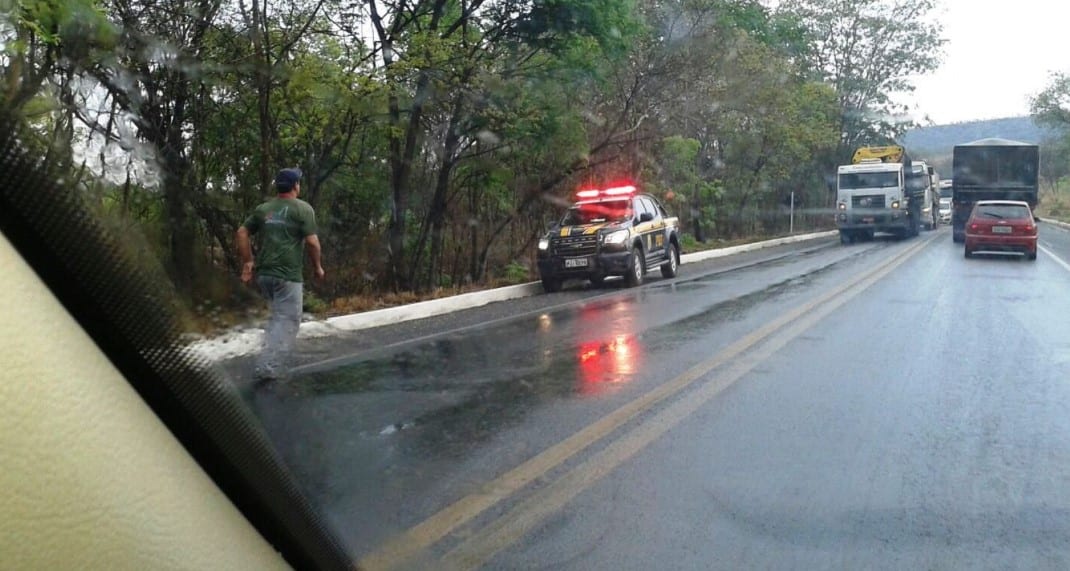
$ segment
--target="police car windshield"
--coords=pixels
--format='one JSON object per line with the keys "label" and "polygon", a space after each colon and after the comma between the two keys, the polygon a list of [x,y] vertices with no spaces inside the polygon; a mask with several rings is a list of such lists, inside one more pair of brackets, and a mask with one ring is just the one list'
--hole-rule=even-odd
{"label": "police car windshield", "polygon": [[623,222],[633,217],[630,199],[620,199],[588,203],[581,203],[571,207],[560,223],[564,226],[568,226],[599,223]]}

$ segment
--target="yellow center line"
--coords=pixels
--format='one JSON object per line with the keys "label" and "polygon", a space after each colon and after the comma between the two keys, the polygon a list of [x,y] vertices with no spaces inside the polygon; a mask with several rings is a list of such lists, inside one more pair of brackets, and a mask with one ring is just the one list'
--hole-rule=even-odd
{"label": "yellow center line", "polygon": [[[711,358],[692,367],[680,375],[631,401],[484,485],[481,490],[471,493],[436,513],[415,526],[389,540],[359,561],[358,566],[369,571],[395,568],[501,501],[511,496],[532,482],[662,401],[680,392],[711,371],[725,364],[819,306],[837,297],[865,279],[864,276],[840,286],[770,322],[733,343]],[[932,241],[931,237],[900,254],[912,253]]]}
{"label": "yellow center line", "polygon": [[887,263],[853,281],[847,291],[842,291],[804,316],[795,320],[762,346],[760,350],[739,360],[722,373],[701,384],[698,389],[627,432],[600,452],[589,458],[552,483],[538,491],[505,514],[467,539],[443,558],[441,569],[472,569],[480,567],[496,554],[534,529],[540,522],[563,507],[580,493],[611,472],[688,417],[801,334],[891,272],[931,242],[931,238],[909,248]]}

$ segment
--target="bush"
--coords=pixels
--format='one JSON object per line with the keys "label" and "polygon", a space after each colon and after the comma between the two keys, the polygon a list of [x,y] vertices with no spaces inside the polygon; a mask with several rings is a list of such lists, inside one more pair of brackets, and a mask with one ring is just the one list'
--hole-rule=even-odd
{"label": "bush", "polygon": [[503,271],[503,278],[508,281],[514,283],[519,283],[528,281],[529,277],[529,270],[527,266],[514,261],[508,264]]}
{"label": "bush", "polygon": [[326,313],[329,308],[328,303],[306,289],[303,295],[303,311],[309,313],[320,315]]}
{"label": "bush", "polygon": [[680,244],[682,252],[687,252],[692,251],[699,248],[700,244],[692,235],[688,234],[682,234],[680,237]]}

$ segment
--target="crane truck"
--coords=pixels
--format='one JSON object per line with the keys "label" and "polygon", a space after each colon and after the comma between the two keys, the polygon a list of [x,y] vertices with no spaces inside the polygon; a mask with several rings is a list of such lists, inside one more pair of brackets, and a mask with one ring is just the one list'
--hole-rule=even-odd
{"label": "crane truck", "polygon": [[915,173],[914,164],[901,145],[858,148],[852,157],[852,164],[838,166],[836,220],[842,242],[846,244],[859,239],[871,239],[876,232],[892,233],[902,238],[918,235],[922,220],[925,197],[932,184],[928,166],[923,164]]}

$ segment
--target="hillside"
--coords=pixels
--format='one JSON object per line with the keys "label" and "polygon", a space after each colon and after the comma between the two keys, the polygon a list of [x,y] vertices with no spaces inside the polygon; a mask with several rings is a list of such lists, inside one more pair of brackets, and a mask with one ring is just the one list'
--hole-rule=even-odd
{"label": "hillside", "polygon": [[943,125],[939,125],[919,128],[908,132],[902,137],[902,143],[916,154],[934,156],[949,155],[955,145],[991,137],[997,137],[1031,143],[1039,143],[1052,134],[1050,129],[1036,125],[1029,116],[974,121]]}

